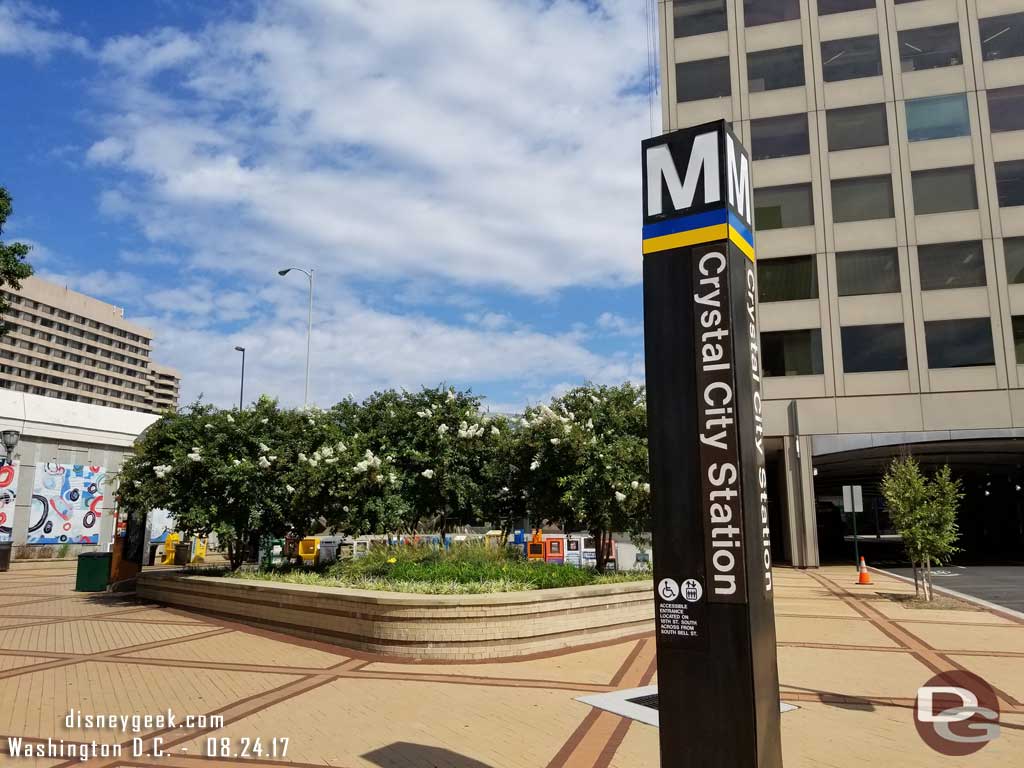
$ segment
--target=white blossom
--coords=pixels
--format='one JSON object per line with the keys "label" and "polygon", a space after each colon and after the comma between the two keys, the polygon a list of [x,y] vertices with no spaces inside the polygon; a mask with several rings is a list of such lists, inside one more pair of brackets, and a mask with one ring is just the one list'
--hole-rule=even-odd
{"label": "white blossom", "polygon": [[306,454],[300,452],[298,455],[298,460],[300,463],[304,463],[308,460]]}
{"label": "white blossom", "polygon": [[431,480],[434,476],[434,470],[428,468],[422,471],[421,474],[424,477]]}
{"label": "white blossom", "polygon": [[630,485],[633,490],[635,490],[639,488],[639,482],[635,480],[633,481],[632,481]]}
{"label": "white blossom", "polygon": [[157,478],[161,479],[171,470],[171,466],[167,465],[157,465],[152,468]]}
{"label": "white blossom", "polygon": [[389,472],[388,475],[389,483],[393,485],[397,483],[397,477],[395,473],[393,472]]}
{"label": "white blossom", "polygon": [[593,403],[598,404],[601,402],[599,398],[598,397],[594,395],[590,395],[590,398]]}
{"label": "white blossom", "polygon": [[347,449],[345,444],[342,442],[338,442],[335,448],[339,451],[344,451]]}
{"label": "white blossom", "polygon": [[551,438],[549,442],[553,445],[557,445],[561,442],[559,438]]}
{"label": "white blossom", "polygon": [[226,420],[230,423],[234,423],[235,421],[232,415],[230,413],[226,415]]}
{"label": "white blossom", "polygon": [[594,426],[593,424],[593,420],[592,419],[588,419],[585,425],[587,429],[591,429],[592,430]]}
{"label": "white blossom", "polygon": [[232,462],[234,466],[237,466],[241,464],[241,461],[237,459],[233,459]]}
{"label": "white blossom", "polygon": [[381,462],[380,458],[375,456],[370,449],[366,449],[364,459],[359,462],[354,466],[354,470],[358,473],[364,473],[371,469],[379,468]]}
{"label": "white blossom", "polygon": [[206,429],[210,430],[215,428],[213,423],[207,423],[205,426]]}
{"label": "white blossom", "polygon": [[296,489],[289,484],[286,484],[285,489],[290,493],[294,493]]}
{"label": "white blossom", "polygon": [[337,457],[334,457],[323,460],[327,464],[333,464],[337,463],[339,459]]}
{"label": "white blossom", "polygon": [[428,418],[432,415],[430,410],[424,409],[416,412],[416,415],[421,418]]}
{"label": "white blossom", "polygon": [[642,488],[645,493],[649,493],[650,491],[650,484],[648,483],[642,483]]}
{"label": "white blossom", "polygon": [[258,446],[261,452],[265,453],[269,452],[270,448],[265,444],[261,441]]}
{"label": "white blossom", "polygon": [[193,452],[186,455],[191,461],[196,462],[201,462],[202,458],[201,454],[197,452]]}
{"label": "white blossom", "polygon": [[261,468],[266,469],[271,468],[271,464],[268,460],[266,456],[259,456],[258,464]]}
{"label": "white blossom", "polygon": [[620,503],[624,502],[627,498],[625,494],[619,491],[615,491],[615,499]]}
{"label": "white blossom", "polygon": [[447,400],[451,401],[457,399],[453,390],[449,390],[447,393]]}
{"label": "white blossom", "polygon": [[344,507],[343,505],[343,512],[345,512],[345,513],[349,512],[349,506],[345,505]]}
{"label": "white blossom", "polygon": [[540,464],[540,460],[534,459],[531,464],[530,467],[530,471],[534,471],[539,468]]}
{"label": "white blossom", "polygon": [[320,450],[321,455],[324,457],[328,457],[332,456],[334,452],[330,445],[324,445]]}
{"label": "white blossom", "polygon": [[270,455],[268,458],[270,462],[276,461],[278,457],[275,455]]}
{"label": "white blossom", "polygon": [[267,424],[269,420],[268,418],[262,418],[260,421],[261,424]]}
{"label": "white blossom", "polygon": [[495,436],[499,436],[500,435],[500,431],[497,426],[492,426],[491,429],[491,434]]}
{"label": "white blossom", "polygon": [[443,436],[448,430],[449,429],[447,425],[443,423],[439,425],[438,430],[437,430],[439,434]]}

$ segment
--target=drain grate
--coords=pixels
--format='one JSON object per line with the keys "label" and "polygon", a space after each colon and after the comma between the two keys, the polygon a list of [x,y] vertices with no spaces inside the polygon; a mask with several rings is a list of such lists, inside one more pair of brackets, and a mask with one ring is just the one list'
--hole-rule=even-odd
{"label": "drain grate", "polygon": [[658,712],[658,693],[647,695],[634,698],[626,699],[627,702],[652,709]]}

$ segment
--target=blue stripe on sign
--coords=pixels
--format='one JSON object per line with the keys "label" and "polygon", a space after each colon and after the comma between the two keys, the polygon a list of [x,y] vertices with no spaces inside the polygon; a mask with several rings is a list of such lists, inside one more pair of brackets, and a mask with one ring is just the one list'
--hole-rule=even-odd
{"label": "blue stripe on sign", "polygon": [[728,222],[730,227],[734,230],[753,247],[754,243],[753,235],[750,230],[738,216],[734,212],[730,210],[728,214]]}
{"label": "blue stripe on sign", "polygon": [[643,226],[643,239],[668,235],[728,222],[726,207],[697,214],[648,224]]}

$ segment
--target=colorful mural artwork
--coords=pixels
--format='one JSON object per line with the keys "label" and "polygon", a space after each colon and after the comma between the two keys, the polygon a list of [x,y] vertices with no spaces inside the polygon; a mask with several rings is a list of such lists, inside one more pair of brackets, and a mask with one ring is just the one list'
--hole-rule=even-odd
{"label": "colorful mural artwork", "polygon": [[28,535],[28,544],[60,544],[65,543],[98,544],[101,513],[99,508],[103,498],[104,469],[98,466],[66,465],[51,463],[38,463],[36,467]]}
{"label": "colorful mural artwork", "polygon": [[0,542],[12,537],[18,474],[18,463],[0,465]]}

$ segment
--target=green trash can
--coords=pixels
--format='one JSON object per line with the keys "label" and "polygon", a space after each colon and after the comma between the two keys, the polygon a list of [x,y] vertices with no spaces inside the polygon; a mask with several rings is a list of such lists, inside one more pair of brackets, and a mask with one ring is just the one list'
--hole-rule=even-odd
{"label": "green trash can", "polygon": [[112,554],[107,552],[86,552],[78,555],[76,580],[76,591],[83,592],[100,592],[106,590],[109,580],[111,566]]}
{"label": "green trash can", "polygon": [[0,541],[0,572],[5,572],[9,570],[12,553],[12,542],[8,541]]}

